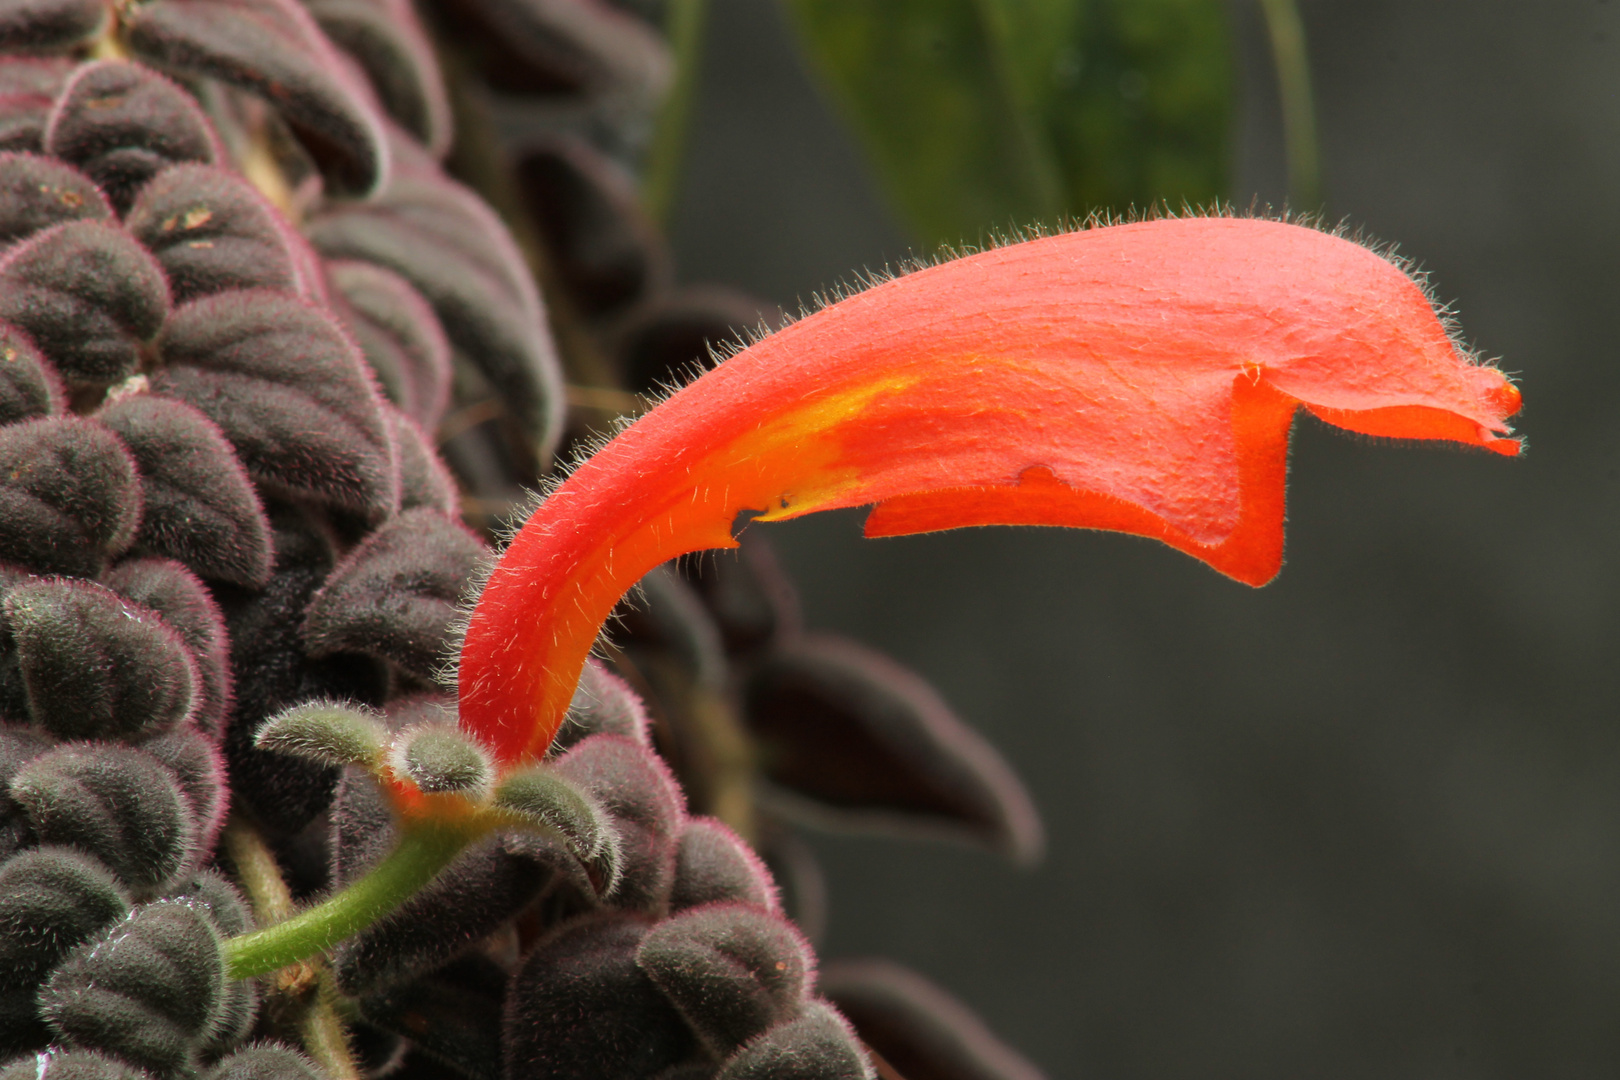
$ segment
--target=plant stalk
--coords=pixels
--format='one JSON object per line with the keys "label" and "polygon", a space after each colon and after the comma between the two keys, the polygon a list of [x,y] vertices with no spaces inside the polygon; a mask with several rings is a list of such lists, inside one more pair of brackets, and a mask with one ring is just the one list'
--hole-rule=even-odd
{"label": "plant stalk", "polygon": [[367,875],[320,904],[273,925],[226,940],[224,948],[228,974],[239,979],[268,973],[322,952],[391,913],[436,877],[468,843],[488,829],[484,823],[429,821],[406,825],[395,849]]}
{"label": "plant stalk", "polygon": [[1321,200],[1320,169],[1315,114],[1304,28],[1295,0],[1260,0],[1270,39],[1279,87],[1288,165],[1290,196],[1298,210],[1318,210]]}
{"label": "plant stalk", "polygon": [[642,205],[650,217],[661,225],[667,224],[678,193],[688,125],[698,84],[708,0],[673,0],[668,10],[665,29],[675,58],[675,76],[657,120],[642,184]]}

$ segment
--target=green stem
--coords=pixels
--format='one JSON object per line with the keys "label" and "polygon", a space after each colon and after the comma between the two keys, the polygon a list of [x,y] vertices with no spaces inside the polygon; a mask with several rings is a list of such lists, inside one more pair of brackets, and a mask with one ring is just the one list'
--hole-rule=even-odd
{"label": "green stem", "polygon": [[1304,29],[1295,0],[1260,0],[1270,37],[1279,86],[1288,159],[1289,184],[1292,200],[1299,209],[1315,210],[1321,201],[1319,162],[1315,115]]}
{"label": "green stem", "polygon": [[672,0],[666,19],[666,30],[675,58],[674,82],[660,112],[650,150],[642,190],[642,206],[654,221],[664,224],[672,211],[678,190],[686,133],[699,74],[707,0]]}
{"label": "green stem", "polygon": [[269,927],[226,940],[224,950],[229,976],[239,979],[268,973],[323,951],[389,914],[435,878],[469,842],[485,831],[487,824],[434,822],[408,826],[394,850],[367,875],[319,905]]}

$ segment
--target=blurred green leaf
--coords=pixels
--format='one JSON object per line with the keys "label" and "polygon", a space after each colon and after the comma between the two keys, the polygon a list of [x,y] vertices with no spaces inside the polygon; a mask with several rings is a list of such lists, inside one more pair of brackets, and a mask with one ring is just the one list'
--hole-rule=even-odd
{"label": "blurred green leaf", "polygon": [[1224,194],[1232,80],[1228,31],[1222,0],[786,0],[807,52],[860,134],[886,190],[926,242],[976,242],[989,231],[1082,216],[1092,210],[1206,202]]}

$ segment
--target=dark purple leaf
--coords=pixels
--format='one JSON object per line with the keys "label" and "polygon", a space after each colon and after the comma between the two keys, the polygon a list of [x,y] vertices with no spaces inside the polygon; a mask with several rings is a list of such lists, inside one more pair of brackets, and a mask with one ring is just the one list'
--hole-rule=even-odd
{"label": "dark purple leaf", "polygon": [[187,721],[197,696],[198,674],[185,641],[155,612],[92,582],[69,579],[42,579],[13,587],[5,595],[3,609],[7,628],[16,647],[30,714],[34,722],[62,739],[137,738],[165,731]]}
{"label": "dark purple leaf", "polygon": [[175,776],[186,799],[194,825],[196,862],[205,862],[213,850],[227,811],[229,794],[223,755],[209,736],[191,727],[183,727],[142,743],[141,748],[164,764]]}
{"label": "dark purple leaf", "polygon": [[74,65],[70,59],[0,56],[0,150],[17,151],[38,151],[42,149],[45,126],[53,104]]}
{"label": "dark purple leaf", "polygon": [[708,904],[724,902],[749,904],[773,912],[780,910],[775,882],[760,857],[726,825],[710,817],[691,817],[681,835],[677,855],[676,873],[670,899],[671,910],[676,911]]}
{"label": "dark purple leaf", "polygon": [[874,1080],[875,1075],[849,1026],[835,1010],[821,1002],[812,1002],[798,1019],[776,1027],[738,1052],[717,1074],[716,1080]]}
{"label": "dark purple leaf", "polygon": [[8,0],[0,9],[0,53],[24,53],[65,51],[97,36],[105,25],[109,12],[102,0]]}
{"label": "dark purple leaf", "polygon": [[479,44],[511,58],[510,62],[532,69],[523,75],[508,75],[519,87],[569,91],[589,96],[608,94],[623,99],[622,107],[647,116],[663,97],[674,71],[668,48],[658,34],[644,22],[607,4],[574,0],[475,0],[454,6],[462,19],[474,22],[487,40]]}
{"label": "dark purple leaf", "polygon": [[333,306],[363,349],[368,362],[390,400],[426,429],[436,428],[449,401],[451,376],[450,345],[432,307],[402,276],[373,263],[351,260],[331,260],[327,265],[329,280],[340,302]]}
{"label": "dark purple leaf", "polygon": [[312,657],[342,652],[358,652],[394,662],[414,674],[428,677],[450,658],[451,628],[459,614],[458,604],[487,553],[482,544],[458,524],[433,509],[413,509],[397,515],[366,538],[337,566],[312,601],[304,623],[304,637]]}
{"label": "dark purple leaf", "polygon": [[378,200],[336,207],[309,222],[308,233],[316,248],[331,258],[366,260],[398,272],[431,303],[452,345],[487,378],[521,422],[527,424],[543,455],[548,455],[559,433],[563,406],[561,374],[542,305],[518,249],[494,213],[471,192],[443,177],[401,174]]}
{"label": "dark purple leaf", "polygon": [[535,946],[508,990],[504,1037],[507,1080],[542,1077],[552,1080],[642,1080],[693,1055],[695,1041],[678,1013],[635,962],[636,951],[649,927],[640,918],[624,913],[606,912],[568,922]]}
{"label": "dark purple leaf", "polygon": [[394,443],[398,456],[401,480],[401,511],[424,507],[451,518],[459,516],[460,500],[456,482],[416,422],[400,411],[391,408],[387,411]]}
{"label": "dark purple leaf", "polygon": [[370,90],[347,68],[347,63],[296,0],[154,0],[131,8],[124,17],[128,45],[137,57],[178,73],[206,76],[253,91],[269,100],[298,132],[336,188],[362,195],[372,192],[385,180],[388,156],[381,125],[368,99]]}
{"label": "dark purple leaf", "polygon": [[837,824],[878,826],[972,839],[1026,863],[1038,857],[1042,843],[1039,818],[1016,775],[988,743],[959,720],[927,682],[889,658],[843,638],[806,636],[782,644],[751,671],[745,694],[745,718],[758,739],[764,773],[774,782],[802,797],[790,805],[810,818]]}
{"label": "dark purple leaf", "polygon": [[7,324],[0,322],[0,426],[60,412],[64,405],[64,391],[54,371],[27,335]]}
{"label": "dark purple leaf", "polygon": [[0,152],[0,246],[8,245],[53,225],[80,219],[103,220],[112,218],[112,209],[92,181],[69,165],[30,153]]}
{"label": "dark purple leaf", "polygon": [[44,572],[95,576],[108,559],[129,548],[141,519],[142,494],[133,457],[114,434],[97,422],[72,415],[26,421],[0,427],[0,559]]}
{"label": "dark purple leaf", "polygon": [[[148,1074],[129,1064],[99,1053],[83,1050],[66,1050],[55,1048],[14,1061],[0,1068],[0,1080],[36,1080],[40,1073],[47,1071],[52,1080],[150,1080]],[[46,1040],[42,1039],[39,1045],[43,1047]]]}
{"label": "dark purple leaf", "polygon": [[564,723],[548,750],[548,755],[558,755],[591,735],[608,734],[624,737],[650,748],[649,721],[644,703],[622,679],[606,670],[599,661],[590,658],[583,669]]}
{"label": "dark purple leaf", "polygon": [[750,905],[720,903],[691,910],[662,921],[645,936],[637,952],[637,964],[671,1000],[712,1054],[722,1060],[768,1029],[793,1019],[801,1010],[809,990],[814,958],[800,935],[784,918]]}
{"label": "dark purple leaf", "polygon": [[409,1038],[412,1052],[449,1067],[450,1072],[467,1080],[502,1080],[501,1023],[508,973],[485,955],[472,954],[429,976],[363,998],[360,1003],[361,1014],[371,1023]]}
{"label": "dark purple leaf", "polygon": [[305,4],[329,38],[360,63],[387,113],[435,156],[442,156],[449,147],[452,133],[450,106],[434,52],[411,4],[403,0],[305,0]]}
{"label": "dark purple leaf", "polygon": [[153,389],[195,406],[217,424],[236,449],[251,478],[272,489],[384,518],[398,506],[398,478],[381,402],[357,349],[327,313],[286,294],[261,289],[210,295],[177,309],[157,343],[167,367],[153,374]]}
{"label": "dark purple leaf", "polygon": [[92,62],[77,69],[49,118],[44,141],[46,152],[78,166],[104,189],[121,214],[126,211],[140,188],[153,176],[174,163],[224,161],[225,155],[212,127],[190,95],[166,77],[139,64],[113,60]]}
{"label": "dark purple leaf", "polygon": [[207,588],[181,564],[167,559],[145,558],[123,561],[106,573],[101,582],[122,596],[159,614],[165,623],[177,633],[189,651],[198,674],[198,695],[191,718],[192,724],[218,741],[231,700],[231,675],[229,665],[229,644],[222,615]]}
{"label": "dark purple leaf", "polygon": [[849,1019],[862,1039],[909,1080],[1044,1080],[1043,1073],[995,1036],[977,1015],[943,990],[911,970],[883,959],[842,960],[827,965],[820,978],[820,990]]}
{"label": "dark purple leaf", "polygon": [[148,394],[130,394],[108,403],[96,416],[126,444],[142,477],[146,505],[135,543],[138,550],[177,559],[204,577],[242,585],[261,586],[268,579],[272,558],[268,521],[252,484],[228,441],[211,420],[186,403]]}
{"label": "dark purple leaf", "polygon": [[10,250],[0,264],[0,317],[25,330],[70,386],[98,386],[122,380],[136,368],[139,345],[156,335],[169,311],[168,289],[163,273],[151,256],[125,232],[114,225],[93,221],[74,221],[43,230]]}
{"label": "dark purple leaf", "polygon": [[666,387],[682,385],[714,364],[716,355],[761,327],[778,328],[785,320],[777,306],[725,286],[699,285],[679,288],[656,296],[632,312],[615,335],[619,367],[626,384],[634,391],[653,394]]}
{"label": "dark purple leaf", "polygon": [[777,639],[802,632],[803,620],[794,584],[779,565],[773,549],[761,532],[746,529],[738,539],[741,546],[733,552],[715,552],[707,557],[682,564],[686,578],[699,595],[715,623],[728,652],[746,654],[764,648]]}
{"label": "dark purple leaf", "polygon": [[214,1068],[203,1074],[203,1080],[325,1080],[326,1075],[300,1054],[285,1046],[274,1043],[260,1043],[233,1054],[218,1063]]}
{"label": "dark purple leaf", "polygon": [[261,287],[280,289],[318,303],[322,293],[312,253],[294,227],[244,178],[225,169],[202,165],[179,165],[165,170],[143,188],[128,213],[125,227],[152,252],[168,275],[176,305],[214,292]]}

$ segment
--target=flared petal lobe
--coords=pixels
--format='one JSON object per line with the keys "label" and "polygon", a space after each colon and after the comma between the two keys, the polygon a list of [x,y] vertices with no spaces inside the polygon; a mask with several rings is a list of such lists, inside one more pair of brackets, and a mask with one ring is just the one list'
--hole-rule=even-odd
{"label": "flared petal lobe", "polygon": [[874,504],[867,535],[894,535],[981,524],[1039,524],[1112,529],[1160,538],[1250,585],[1266,583],[1280,568],[1288,434],[1299,404],[1336,426],[1381,436],[1446,440],[1515,453],[1505,421],[1518,407],[1518,393],[1501,373],[1459,354],[1424,293],[1399,267],[1358,244],[1308,228],[1272,221],[1197,217],[1097,228],[1015,244],[911,273],[840,301],[751,346],[671,396],[579,467],[535,512],[498,564],[472,616],[460,664],[461,721],[509,763],[544,752],[566,708],[581,665],[605,617],[627,588],[655,565],[687,551],[730,546],[739,515],[777,521],[820,510]]}

